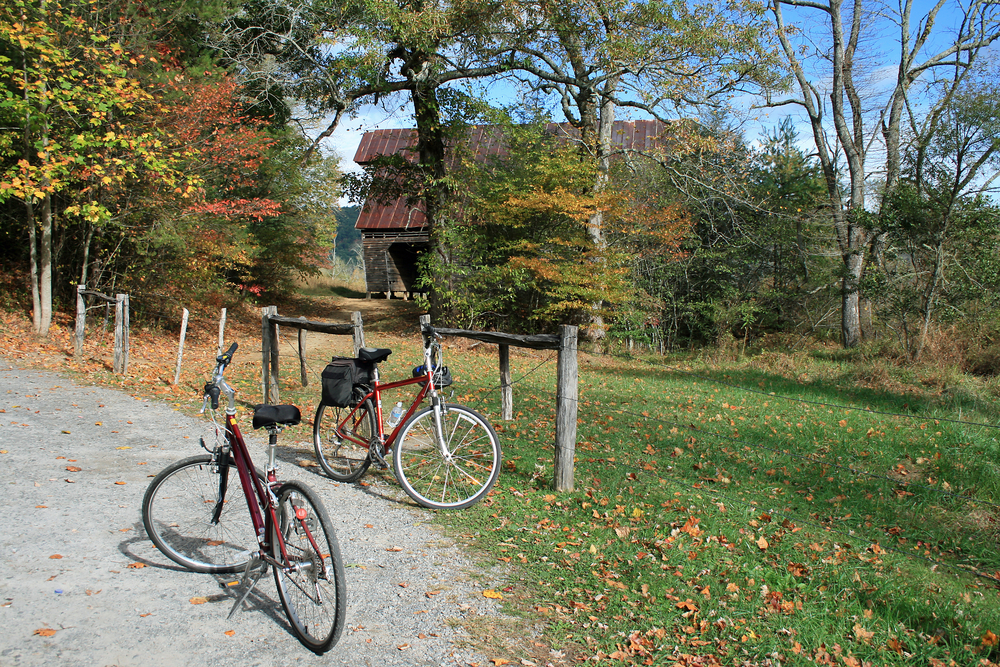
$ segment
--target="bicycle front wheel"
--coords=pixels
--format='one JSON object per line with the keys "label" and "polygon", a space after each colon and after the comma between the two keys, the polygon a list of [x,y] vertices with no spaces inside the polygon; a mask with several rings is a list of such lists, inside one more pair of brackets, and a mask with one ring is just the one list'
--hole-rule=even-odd
{"label": "bicycle front wheel", "polygon": [[500,474],[501,451],[498,436],[489,422],[476,411],[461,405],[443,404],[441,408],[441,443],[438,439],[433,405],[415,413],[405,425],[393,447],[393,464],[396,477],[406,493],[419,504],[434,509],[461,509],[476,503],[489,492]]}
{"label": "bicycle front wheel", "polygon": [[[326,474],[335,480],[345,482],[354,482],[364,475],[371,463],[368,449],[350,440],[342,438],[337,429],[352,409],[319,404],[314,421],[313,440],[317,459]],[[343,427],[342,431],[351,436],[368,443],[377,431],[374,408],[370,400],[366,400]],[[362,396],[357,396],[357,400],[361,400]]]}
{"label": "bicycle front wheel", "polygon": [[[205,454],[184,459],[168,466],[153,479],[146,491],[142,506],[142,518],[147,535],[162,553],[175,562],[190,570],[205,573],[227,573],[243,569],[258,545],[249,515],[247,502],[235,463],[230,456],[228,465],[213,463],[212,456]],[[256,475],[263,481],[263,475],[257,470]]]}
{"label": "bicycle front wheel", "polygon": [[[272,530],[272,556],[279,563],[274,566],[274,575],[280,599],[296,636],[308,648],[317,654],[322,654],[336,644],[342,633],[346,615],[346,587],[343,563],[335,533],[322,502],[312,489],[293,480],[284,484],[278,491],[277,523]],[[278,531],[284,543],[287,560],[282,556]]]}

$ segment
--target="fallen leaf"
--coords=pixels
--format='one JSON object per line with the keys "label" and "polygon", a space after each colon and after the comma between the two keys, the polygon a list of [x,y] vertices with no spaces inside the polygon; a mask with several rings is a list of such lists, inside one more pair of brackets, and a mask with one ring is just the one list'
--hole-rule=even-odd
{"label": "fallen leaf", "polygon": [[140,569],[145,567],[146,565],[144,563],[138,562],[128,563],[127,568],[132,569]]}
{"label": "fallen leaf", "polygon": [[434,590],[430,591],[426,591],[425,596],[429,598],[441,593],[443,591],[439,590]]}
{"label": "fallen leaf", "polygon": [[33,634],[45,637],[50,637],[57,633],[56,629],[47,628],[39,628],[34,631]]}
{"label": "fallen leaf", "polygon": [[90,590],[92,589],[88,589],[85,591],[88,596],[96,595],[102,592],[103,588],[96,591]]}
{"label": "fallen leaf", "polygon": [[1000,640],[996,634],[991,631],[987,631],[981,638],[983,645],[989,647],[996,646]]}
{"label": "fallen leaf", "polygon": [[152,615],[151,611],[146,613],[144,613],[140,614],[140,617],[146,617]]}
{"label": "fallen leaf", "polygon": [[386,549],[386,551],[391,552],[400,552],[404,550],[400,547],[390,547]]}
{"label": "fallen leaf", "polygon": [[298,465],[301,467],[318,467],[318,463],[312,460],[303,459],[299,461]]}
{"label": "fallen leaf", "polygon": [[230,637],[235,635],[235,631],[233,630],[228,630],[223,633],[227,636],[231,636]]}
{"label": "fallen leaf", "polygon": [[66,466],[65,470],[72,472],[78,472],[82,470],[83,469],[77,466]]}
{"label": "fallen leaf", "polygon": [[499,667],[500,665],[504,665],[509,664],[509,661],[505,659],[501,658],[493,658],[495,659],[491,659],[491,661],[495,666]]}
{"label": "fallen leaf", "polygon": [[757,540],[756,544],[760,550],[766,550],[769,545],[768,541],[762,536]]}
{"label": "fallen leaf", "polygon": [[400,645],[399,646],[398,644],[397,649],[402,651],[403,650],[410,648],[410,644],[406,643]]}
{"label": "fallen leaf", "polygon": [[118,485],[124,485],[127,483],[124,481],[116,481],[115,484]]}
{"label": "fallen leaf", "polygon": [[47,508],[47,506],[43,505],[37,505],[34,507],[42,509]]}
{"label": "fallen leaf", "polygon": [[49,556],[50,559],[62,559],[63,557],[62,555],[58,554],[54,554]]}
{"label": "fallen leaf", "polygon": [[494,590],[490,589],[490,590],[483,590],[483,596],[487,598],[494,599],[503,600],[503,594]]}
{"label": "fallen leaf", "polygon": [[867,630],[859,624],[854,624],[853,629],[854,633],[857,640],[864,643],[869,643],[874,636],[875,633]]}
{"label": "fallen leaf", "polygon": [[193,605],[198,605],[207,603],[208,599],[204,597],[194,597],[190,598],[189,602]]}
{"label": "fallen leaf", "polygon": [[120,446],[115,448],[118,450],[124,450],[131,449],[131,447],[129,446]]}

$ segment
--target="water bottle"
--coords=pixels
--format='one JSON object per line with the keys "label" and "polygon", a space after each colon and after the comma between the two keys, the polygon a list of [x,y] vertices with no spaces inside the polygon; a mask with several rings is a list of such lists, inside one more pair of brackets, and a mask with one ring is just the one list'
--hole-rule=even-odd
{"label": "water bottle", "polygon": [[401,402],[397,402],[395,406],[392,409],[388,418],[388,425],[391,427],[395,427],[400,421],[404,413],[403,406]]}

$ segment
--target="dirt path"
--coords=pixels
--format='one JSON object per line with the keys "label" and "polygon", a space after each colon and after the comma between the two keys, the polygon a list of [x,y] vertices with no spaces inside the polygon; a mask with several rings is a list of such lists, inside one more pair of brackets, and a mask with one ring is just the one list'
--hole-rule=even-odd
{"label": "dirt path", "polygon": [[[81,386],[51,373],[18,369],[0,357],[0,463],[7,476],[0,499],[6,508],[7,524],[0,533],[0,553],[5,570],[0,586],[0,667],[23,665],[213,665],[489,665],[491,656],[476,655],[454,618],[468,625],[501,623],[495,604],[481,593],[496,584],[423,520],[428,515],[404,501],[394,482],[373,480],[369,487],[337,484],[293,463],[299,456],[286,450],[279,477],[304,479],[320,493],[334,521],[347,567],[348,626],[337,647],[320,659],[302,647],[289,630],[271,578],[264,578],[245,610],[226,620],[237,591],[221,587],[222,577],[190,573],[171,564],[145,537],[139,513],[148,478],[172,461],[199,453],[198,441],[206,422],[181,415],[164,404],[138,400],[114,390]],[[252,437],[253,456],[262,463],[264,440]],[[192,604],[191,598],[208,598],[208,603]]]}

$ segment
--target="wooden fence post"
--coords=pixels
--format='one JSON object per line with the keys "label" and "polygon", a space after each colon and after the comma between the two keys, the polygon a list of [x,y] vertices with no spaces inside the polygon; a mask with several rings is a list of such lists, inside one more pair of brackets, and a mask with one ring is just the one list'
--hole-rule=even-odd
{"label": "wooden fence post", "polygon": [[499,344],[499,362],[500,378],[501,400],[501,420],[513,420],[513,399],[511,379],[509,345],[503,344]]}
{"label": "wooden fence post", "polygon": [[115,328],[114,351],[113,369],[115,373],[126,374],[128,366],[129,346],[129,298],[127,294],[117,294],[115,302]]}
{"label": "wooden fence post", "polygon": [[[306,339],[307,331],[302,328],[298,328],[298,353],[300,364],[300,374],[302,387],[308,387],[308,380],[306,360]],[[300,319],[306,320],[304,317]]]}
{"label": "wooden fence post", "polygon": [[262,395],[265,403],[274,405],[278,404],[279,398],[278,375],[278,330],[276,324],[271,323],[270,316],[277,316],[277,306],[269,306],[262,309]]}
{"label": "wooden fence post", "polygon": [[361,348],[365,347],[364,334],[361,311],[355,311],[352,313],[353,335],[354,356],[357,357]]}
{"label": "wooden fence post", "polygon": [[86,303],[82,293],[87,287],[82,284],[78,284],[76,298],[76,317],[74,337],[74,358],[78,359],[81,357],[85,334],[86,318]]}
{"label": "wooden fence post", "polygon": [[561,492],[573,491],[574,486],[574,461],[577,426],[578,402],[578,370],[577,347],[578,327],[570,325],[561,325],[560,330],[560,341],[557,365],[557,401],[555,459],[555,490]]}
{"label": "wooden fence post", "polygon": [[183,310],[177,361],[173,385],[178,385],[180,373],[181,372],[183,352],[186,336],[186,330],[188,325],[189,315],[189,310],[185,308]]}
{"label": "wooden fence post", "polygon": [[222,308],[219,326],[218,347],[217,356],[222,354],[224,343],[224,333],[226,320],[227,310],[226,308]]}

